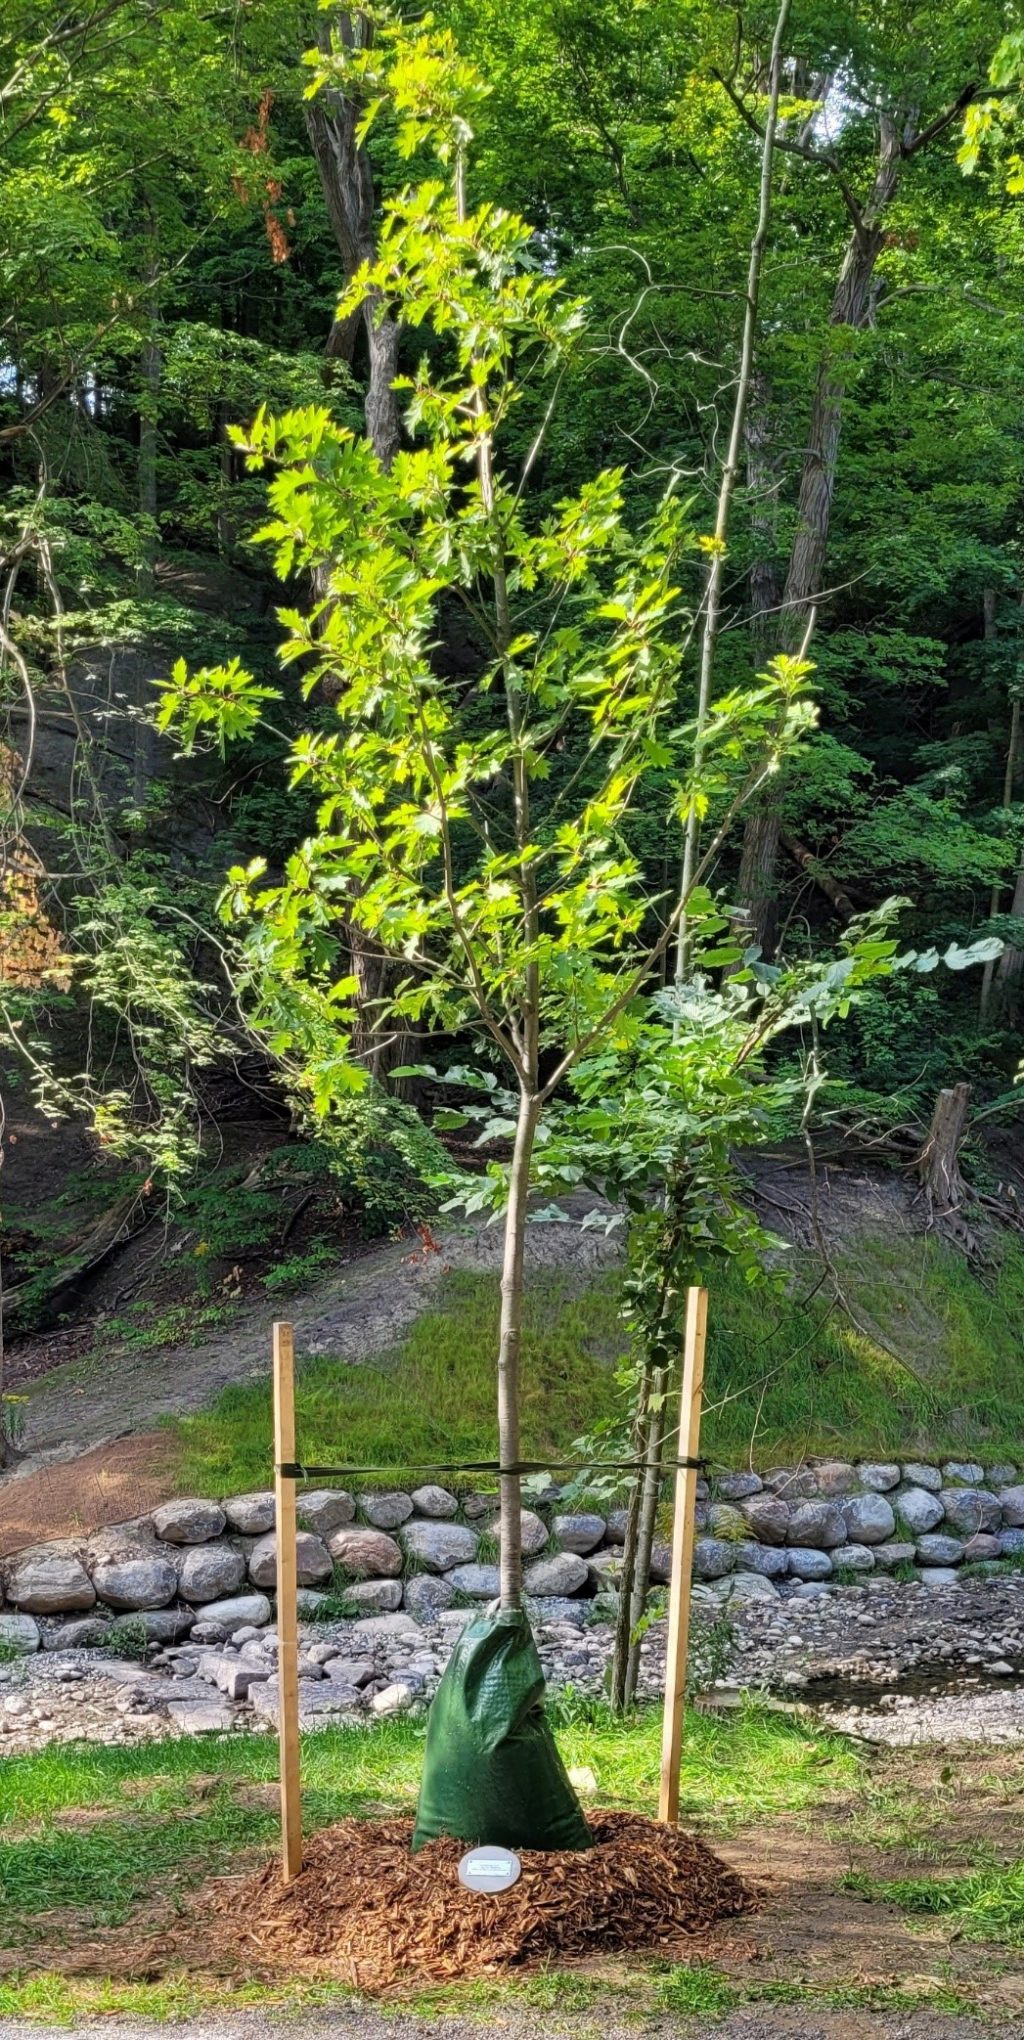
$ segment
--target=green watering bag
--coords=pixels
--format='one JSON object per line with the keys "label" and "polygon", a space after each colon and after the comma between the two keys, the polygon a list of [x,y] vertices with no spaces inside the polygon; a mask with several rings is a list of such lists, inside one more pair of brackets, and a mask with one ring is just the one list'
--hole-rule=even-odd
{"label": "green watering bag", "polygon": [[544,1678],[526,1613],[512,1610],[480,1615],[467,1624],[457,1642],[430,1709],[425,1759],[412,1852],[442,1836],[518,1849],[581,1850],[592,1846],[592,1838],[568,1779],[543,1708]]}

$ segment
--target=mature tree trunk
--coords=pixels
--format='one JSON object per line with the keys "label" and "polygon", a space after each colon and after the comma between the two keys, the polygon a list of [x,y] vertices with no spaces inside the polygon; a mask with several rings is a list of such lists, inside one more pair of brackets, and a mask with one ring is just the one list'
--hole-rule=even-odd
{"label": "mature tree trunk", "polygon": [[972,1086],[964,1081],[938,1092],[928,1136],[915,1165],[918,1177],[936,1219],[953,1218],[965,1200],[966,1188],[960,1171],[959,1154],[966,1130]]}
{"label": "mature tree trunk", "polygon": [[[1020,1009],[1022,982],[1024,978],[1024,948],[1015,944],[1008,944],[999,959],[996,971],[996,994],[1006,1018],[1015,1022]],[[1024,852],[1022,852],[1010,909],[1012,915],[1024,922]]]}
{"label": "mature tree trunk", "polygon": [[[988,1017],[993,1001],[993,986],[998,984],[1000,999],[1008,998],[1013,1018],[1024,959],[1020,947],[1007,946],[998,962],[998,973],[995,960],[987,961],[984,966],[980,995],[980,1019],[984,1022]],[[1008,810],[1013,803],[1021,745],[1021,696],[1016,692],[1012,701],[1002,794],[1002,810]],[[985,640],[990,642],[996,638],[994,590],[985,592],[984,631]],[[1024,917],[1024,853],[1022,853],[1011,908],[1013,915]],[[992,887],[989,905],[990,919],[1000,911],[1002,888],[997,880]],[[1019,688],[1021,676],[1019,670],[1015,681]]]}

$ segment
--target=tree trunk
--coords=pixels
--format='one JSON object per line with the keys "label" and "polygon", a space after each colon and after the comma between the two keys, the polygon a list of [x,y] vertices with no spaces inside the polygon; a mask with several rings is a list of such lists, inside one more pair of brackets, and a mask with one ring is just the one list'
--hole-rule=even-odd
{"label": "tree trunk", "polygon": [[[997,998],[1004,1011],[1004,1017],[1012,1022],[1016,1020],[1020,1005],[1022,980],[1024,976],[1024,947],[1008,943],[999,959],[996,971]],[[1024,921],[1024,851],[1020,860],[1010,910],[1014,917]]]}
{"label": "tree trunk", "polygon": [[959,1153],[966,1130],[971,1092],[970,1084],[962,1082],[940,1091],[935,1105],[928,1137],[916,1162],[917,1175],[936,1218],[950,1217],[958,1212],[967,1194],[959,1164]]}
{"label": "tree trunk", "polygon": [[[1005,997],[1009,985],[1011,1009],[1015,1003],[1014,990],[1020,980],[1023,959],[1020,949],[1007,946],[998,962],[998,979],[995,959],[984,964],[978,1012],[983,1023],[989,1016],[994,984],[998,982],[1000,997]],[[1013,804],[1021,742],[1021,697],[1016,693],[1012,702],[1002,793],[1002,808],[1007,811]],[[984,635],[987,642],[996,637],[994,591],[985,591]],[[1024,853],[1022,853],[1011,909],[1014,915],[1024,915]],[[989,905],[990,919],[999,912],[1003,889],[997,881],[992,888]],[[1020,684],[1019,669],[1016,683]]]}
{"label": "tree trunk", "polygon": [[666,1369],[658,1368],[653,1373],[644,1470],[640,1490],[640,1504],[635,1564],[630,1598],[628,1651],[624,1684],[624,1706],[629,1709],[635,1702],[639,1672],[642,1635],[640,1625],[646,1608],[649,1589],[651,1562],[661,1484],[661,1463],[665,1429]]}
{"label": "tree trunk", "polygon": [[845,922],[854,917],[856,910],[853,901],[825,866],[803,842],[789,831],[781,830],[779,840],[787,852],[813,881],[829,900]]}
{"label": "tree trunk", "polygon": [[[498,1453],[501,1469],[512,1469],[521,1458],[520,1419],[520,1362],[524,1288],[525,1240],[531,1158],[542,1103],[536,1093],[523,1089],[520,1096],[505,1223],[498,1361]],[[517,1472],[503,1470],[500,1476],[500,1597],[502,1609],[516,1609],[522,1606],[521,1479]]]}

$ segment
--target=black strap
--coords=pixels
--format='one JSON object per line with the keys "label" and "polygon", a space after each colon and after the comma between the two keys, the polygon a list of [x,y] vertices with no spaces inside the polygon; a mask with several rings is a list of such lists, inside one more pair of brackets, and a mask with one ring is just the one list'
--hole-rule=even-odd
{"label": "black strap", "polygon": [[[528,1475],[554,1471],[602,1471],[636,1472],[647,1464],[646,1460],[638,1458],[618,1460],[522,1460],[504,1466],[497,1460],[453,1463],[424,1463],[378,1466],[330,1466],[288,1462],[275,1465],[277,1476],[297,1480],[367,1476],[391,1476],[428,1473],[441,1474],[461,1474]],[[680,1457],[663,1459],[658,1463],[662,1471],[682,1468],[699,1471],[706,1469],[710,1462],[701,1458]]]}

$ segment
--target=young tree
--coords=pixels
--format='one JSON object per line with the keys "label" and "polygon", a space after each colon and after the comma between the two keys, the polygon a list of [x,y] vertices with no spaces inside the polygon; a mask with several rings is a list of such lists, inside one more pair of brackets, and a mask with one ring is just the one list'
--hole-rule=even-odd
{"label": "young tree", "polygon": [[[626,528],[620,473],[604,470],[540,520],[528,514],[536,438],[518,475],[504,472],[499,447],[531,377],[563,370],[579,349],[584,309],[536,264],[532,232],[519,217],[468,201],[468,149],[482,84],[445,35],[382,26],[372,49],[337,48],[321,74],[367,94],[370,110],[389,104],[405,154],[432,152],[440,172],[386,207],[377,259],[360,270],[338,308],[344,319],[369,296],[434,337],[431,350],[408,382],[407,425],[420,441],[383,464],[370,445],[314,410],[256,422],[247,440],[251,462],[274,464],[269,532],[281,572],[322,571],[328,590],[311,617],[287,611],[283,660],[306,665],[305,693],[330,676],[337,720],[314,719],[293,746],[293,777],[313,783],[320,799],[318,830],[289,861],[282,882],[267,884],[261,863],[231,873],[230,910],[250,917],[251,991],[259,1024],[325,1112],[362,1079],[348,1053],[354,981],[344,968],[343,922],[348,915],[405,968],[387,1003],[388,1017],[446,1035],[469,1030],[510,1075],[515,1104],[484,1129],[512,1140],[512,1159],[496,1191],[505,1209],[498,1368],[502,1606],[521,1604],[519,1362],[528,1190],[548,1107],[580,1059],[628,1032],[635,1003],[670,949],[680,914],[722,925],[702,884],[730,821],[811,719],[804,665],[790,658],[710,708],[698,781],[676,721],[680,639],[686,625],[677,576],[694,538],[672,487],[637,534]],[[648,896],[628,834],[639,787],[670,763],[677,766],[676,821],[696,806],[715,817],[688,892],[668,909]],[[190,675],[179,666],[160,715],[191,743],[205,726],[242,736],[259,720],[261,691],[237,666]],[[479,658],[472,680],[446,681],[432,657],[438,607],[459,603],[467,615]]]}

